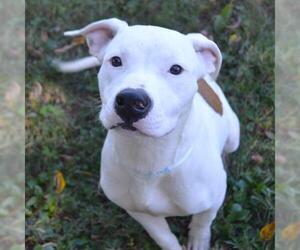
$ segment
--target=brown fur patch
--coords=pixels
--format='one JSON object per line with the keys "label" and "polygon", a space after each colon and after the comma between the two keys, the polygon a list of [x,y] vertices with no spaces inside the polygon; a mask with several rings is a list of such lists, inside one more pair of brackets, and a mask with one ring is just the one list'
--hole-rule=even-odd
{"label": "brown fur patch", "polygon": [[223,114],[223,108],[222,103],[219,97],[204,79],[200,79],[198,82],[198,90],[201,95],[204,99],[216,112],[222,116]]}

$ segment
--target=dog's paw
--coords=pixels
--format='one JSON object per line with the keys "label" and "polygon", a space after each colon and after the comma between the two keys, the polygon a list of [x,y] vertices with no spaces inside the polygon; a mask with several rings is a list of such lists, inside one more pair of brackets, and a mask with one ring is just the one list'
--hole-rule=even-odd
{"label": "dog's paw", "polygon": [[209,250],[210,246],[210,239],[208,238],[200,238],[190,237],[189,240],[188,245],[186,249],[187,250]]}

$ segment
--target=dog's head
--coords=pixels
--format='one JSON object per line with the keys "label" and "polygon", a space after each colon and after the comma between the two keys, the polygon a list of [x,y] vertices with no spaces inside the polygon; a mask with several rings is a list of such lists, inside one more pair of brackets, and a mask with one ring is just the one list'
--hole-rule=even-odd
{"label": "dog's head", "polygon": [[198,88],[197,81],[207,74],[216,79],[221,66],[221,54],[216,44],[200,34],[191,34],[185,35],[175,31],[164,28],[152,26],[128,26],[126,22],[113,18],[92,23],[80,30],[70,31],[66,35],[82,35],[86,37],[90,53],[98,58],[102,65],[98,74],[100,94],[102,102],[102,108],[100,114],[100,120],[107,129],[119,128],[140,132],[148,136],[159,137],[168,133],[174,129],[180,116],[189,109]]}

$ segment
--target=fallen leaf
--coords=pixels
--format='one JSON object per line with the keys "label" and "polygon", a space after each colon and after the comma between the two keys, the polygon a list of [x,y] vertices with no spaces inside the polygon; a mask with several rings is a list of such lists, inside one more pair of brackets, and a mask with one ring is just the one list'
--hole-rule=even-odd
{"label": "fallen leaf", "polygon": [[263,158],[260,154],[256,153],[251,156],[251,161],[252,159],[255,163],[260,164],[262,163],[264,159]]}
{"label": "fallen leaf", "polygon": [[31,102],[39,100],[42,94],[43,89],[40,83],[39,82],[35,82],[33,85],[32,89],[29,94],[29,99]]}
{"label": "fallen leaf", "polygon": [[61,154],[60,157],[61,161],[64,162],[69,162],[73,160],[73,157],[69,155],[63,154]]}
{"label": "fallen leaf", "polygon": [[45,103],[46,104],[50,102],[52,97],[50,96],[52,95],[48,92],[44,94],[42,98],[44,104]]}
{"label": "fallen leaf", "polygon": [[64,103],[66,102],[66,98],[62,91],[58,88],[55,88],[53,91],[52,96],[53,94],[53,99],[55,102],[56,103]]}
{"label": "fallen leaf", "polygon": [[48,33],[46,32],[42,32],[41,35],[41,39],[43,42],[47,42],[48,40]]}
{"label": "fallen leaf", "polygon": [[101,239],[101,236],[99,235],[93,235],[92,233],[91,238],[93,240],[97,240]]}
{"label": "fallen leaf", "polygon": [[58,193],[58,194],[62,192],[64,189],[66,185],[66,183],[63,175],[62,172],[58,171],[56,171],[55,174],[55,179],[56,189],[56,193]]}
{"label": "fallen leaf", "polygon": [[29,53],[30,54],[34,57],[38,58],[42,58],[43,56],[43,51],[42,49],[38,49],[34,48],[33,47],[29,45],[27,48],[27,50]]}
{"label": "fallen leaf", "polygon": [[77,37],[76,37],[72,40],[71,44],[66,45],[60,48],[55,49],[54,52],[57,54],[61,54],[66,52],[74,47],[78,46],[85,43],[85,37],[81,36]]}
{"label": "fallen leaf", "polygon": [[235,34],[230,35],[229,39],[229,43],[230,45],[235,44],[239,42],[240,42],[241,38],[240,36],[234,33]]}
{"label": "fallen leaf", "polygon": [[286,227],[281,231],[281,235],[282,239],[287,240],[295,240],[300,233],[300,222],[295,223],[291,224]]}
{"label": "fallen leaf", "polygon": [[262,229],[261,227],[260,234],[260,239],[263,240],[271,240],[273,238],[275,230],[275,222],[271,222],[273,223],[266,224]]}
{"label": "fallen leaf", "polygon": [[83,36],[77,36],[79,37],[75,37],[72,41],[72,44],[79,45],[86,43],[85,42],[85,37]]}

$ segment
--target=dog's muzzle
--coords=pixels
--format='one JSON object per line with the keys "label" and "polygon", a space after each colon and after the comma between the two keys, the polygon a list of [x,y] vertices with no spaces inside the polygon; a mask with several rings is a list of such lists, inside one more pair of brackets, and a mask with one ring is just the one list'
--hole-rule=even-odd
{"label": "dog's muzzle", "polygon": [[126,127],[130,128],[134,122],[136,122],[141,119],[146,117],[150,110],[152,106],[152,102],[150,98],[146,92],[142,89],[138,89],[126,88],[119,93],[116,97],[114,105],[115,110],[117,114],[122,120],[125,123],[120,127],[126,128]]}

